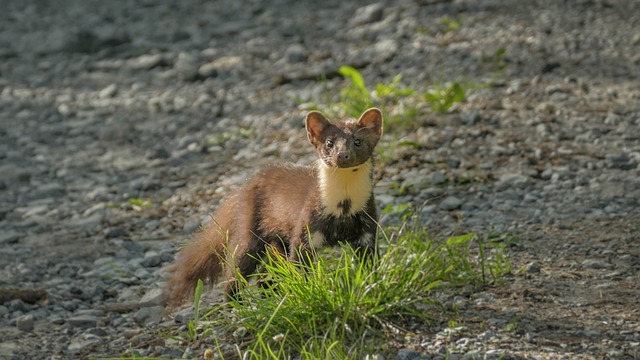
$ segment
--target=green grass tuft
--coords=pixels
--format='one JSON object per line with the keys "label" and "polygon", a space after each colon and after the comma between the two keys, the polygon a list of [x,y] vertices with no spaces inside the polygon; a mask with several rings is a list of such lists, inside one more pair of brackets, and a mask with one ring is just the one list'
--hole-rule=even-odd
{"label": "green grass tuft", "polygon": [[267,280],[262,288],[251,286],[243,291],[241,300],[230,303],[232,310],[226,313],[229,333],[243,328],[244,341],[238,355],[244,359],[277,359],[298,357],[302,359],[357,358],[385,351],[383,340],[403,332],[406,324],[420,324],[427,327],[433,320],[444,321],[451,315],[437,302],[435,294],[462,286],[491,284],[512,270],[502,247],[492,242],[485,244],[476,233],[446,239],[442,241],[433,240],[422,227],[405,225],[395,229],[389,237],[383,235],[386,245],[375,265],[354,260],[358,257],[350,247],[344,246],[337,258],[331,256],[319,257],[309,265],[291,263],[279,255],[270,253],[264,260],[264,273],[260,275]]}

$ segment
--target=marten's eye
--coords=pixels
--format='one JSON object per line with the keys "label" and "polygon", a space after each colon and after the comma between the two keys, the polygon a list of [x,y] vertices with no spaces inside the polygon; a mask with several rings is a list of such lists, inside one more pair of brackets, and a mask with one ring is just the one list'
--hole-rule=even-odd
{"label": "marten's eye", "polygon": [[326,147],[331,148],[333,148],[335,144],[333,140],[329,139],[327,139],[326,142]]}
{"label": "marten's eye", "polygon": [[362,145],[362,143],[360,139],[355,139],[354,141],[354,145],[358,147]]}

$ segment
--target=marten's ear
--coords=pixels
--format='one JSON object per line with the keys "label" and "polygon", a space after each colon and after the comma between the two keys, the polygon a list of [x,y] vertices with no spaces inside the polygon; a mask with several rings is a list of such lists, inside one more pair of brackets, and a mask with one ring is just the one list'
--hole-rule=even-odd
{"label": "marten's ear", "polygon": [[326,118],[323,114],[317,111],[312,111],[307,114],[305,121],[306,129],[308,138],[311,143],[314,144],[314,139],[318,139],[323,131],[331,124]]}
{"label": "marten's ear", "polygon": [[376,108],[371,108],[364,111],[360,117],[357,123],[359,127],[364,128],[370,130],[379,137],[382,135],[383,127],[383,119],[382,114],[380,110]]}

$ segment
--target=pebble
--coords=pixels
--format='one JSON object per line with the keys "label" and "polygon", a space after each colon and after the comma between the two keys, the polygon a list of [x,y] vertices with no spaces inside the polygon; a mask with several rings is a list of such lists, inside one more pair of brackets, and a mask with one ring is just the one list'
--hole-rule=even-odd
{"label": "pebble", "polygon": [[99,321],[100,321],[100,317],[95,315],[91,315],[87,314],[88,315],[78,315],[67,319],[67,323],[74,327],[82,328],[84,329],[89,328],[93,328],[97,326]]}
{"label": "pebble", "polygon": [[463,200],[457,197],[452,196],[448,196],[440,203],[440,207],[441,209],[449,211],[458,209],[462,204]]}
{"label": "pebble", "polygon": [[438,185],[442,184],[446,182],[446,177],[444,173],[442,172],[436,171],[432,173],[431,174],[431,184],[434,185]]}
{"label": "pebble", "polygon": [[110,84],[99,92],[98,96],[102,99],[106,99],[111,98],[115,96],[118,90],[118,86],[115,84]]}
{"label": "pebble", "polygon": [[592,269],[612,269],[614,268],[613,264],[600,260],[596,259],[587,259],[582,262],[582,266],[583,268]]}
{"label": "pebble", "polygon": [[147,291],[140,301],[140,307],[148,307],[162,305],[164,302],[164,294],[162,288],[151,289],[151,290]]}
{"label": "pebble", "polygon": [[397,354],[396,357],[397,360],[416,360],[420,358],[421,357],[421,353],[417,351],[410,349],[405,349],[400,349]]}
{"label": "pebble", "polygon": [[34,316],[29,314],[28,315],[24,315],[17,318],[16,323],[17,328],[22,331],[27,332],[33,331],[35,322]]}
{"label": "pebble", "polygon": [[143,262],[142,260],[142,265],[146,267],[155,267],[159,266],[162,262],[160,255],[157,251],[152,250],[148,250],[150,251],[145,252]]}
{"label": "pebble", "polygon": [[530,262],[525,266],[525,270],[526,272],[531,274],[540,273],[541,269],[541,267],[538,263],[534,262]]}
{"label": "pebble", "polygon": [[384,9],[384,5],[381,3],[375,3],[360,8],[355,11],[354,16],[350,20],[350,25],[355,26],[373,23],[381,20]]}

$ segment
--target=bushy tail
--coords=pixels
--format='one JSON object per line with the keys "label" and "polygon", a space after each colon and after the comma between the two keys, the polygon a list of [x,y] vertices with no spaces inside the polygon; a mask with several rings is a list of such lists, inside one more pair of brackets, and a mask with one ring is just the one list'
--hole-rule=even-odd
{"label": "bushy tail", "polygon": [[165,289],[165,295],[170,307],[179,306],[183,301],[192,297],[199,278],[206,285],[212,285],[216,283],[222,273],[225,262],[225,249],[228,243],[228,232],[231,216],[227,211],[218,211],[216,215],[221,214],[222,218],[216,216],[213,221],[190,242],[185,248],[181,250],[170,270],[172,274]]}

